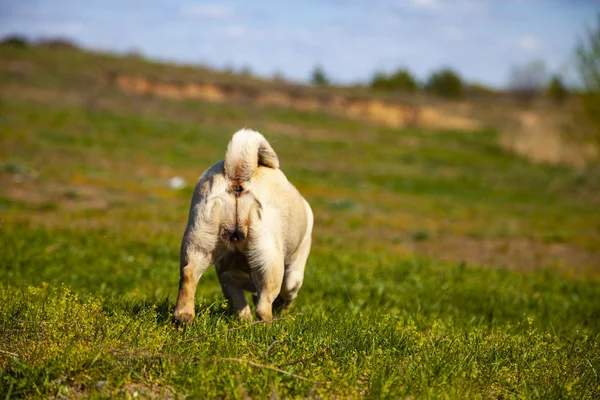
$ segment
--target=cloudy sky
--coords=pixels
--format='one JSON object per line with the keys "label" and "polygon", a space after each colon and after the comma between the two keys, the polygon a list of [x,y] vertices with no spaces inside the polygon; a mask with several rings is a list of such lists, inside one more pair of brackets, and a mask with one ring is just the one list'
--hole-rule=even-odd
{"label": "cloudy sky", "polygon": [[535,59],[543,60],[550,71],[568,73],[574,47],[586,28],[594,25],[600,12],[600,0],[325,0],[279,1],[103,0],[0,0],[0,36],[17,33],[33,38],[62,36],[73,39],[84,47],[119,52],[137,51],[151,58],[189,63],[207,64],[221,68],[249,66],[258,75],[269,76],[276,72],[295,80],[307,80],[315,64],[321,64],[334,81],[345,83],[368,80],[376,70],[389,71],[404,65],[422,80],[433,70],[442,66],[453,67],[466,79],[500,87],[507,83],[511,66],[524,64]]}

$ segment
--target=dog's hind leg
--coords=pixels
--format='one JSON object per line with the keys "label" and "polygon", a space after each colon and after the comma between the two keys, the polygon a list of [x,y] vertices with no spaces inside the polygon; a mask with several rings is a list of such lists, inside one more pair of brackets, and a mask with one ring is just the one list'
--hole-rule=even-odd
{"label": "dog's hind leg", "polygon": [[273,254],[264,260],[267,260],[263,265],[258,265],[253,268],[251,273],[253,282],[257,290],[258,300],[256,310],[256,314],[259,319],[265,321],[272,321],[272,306],[274,301],[280,293],[281,287],[283,281],[284,269],[283,254]]}
{"label": "dog's hind leg", "polygon": [[198,281],[202,275],[210,265],[212,259],[211,255],[199,252],[191,252],[182,256],[180,272],[179,291],[176,305],[173,316],[176,321],[181,323],[190,324],[193,320],[195,315],[194,306],[194,300]]}
{"label": "dog's hind leg", "polygon": [[237,313],[240,319],[252,320],[252,316],[250,308],[246,301],[243,286],[226,272],[222,272],[217,274],[223,292],[228,301],[232,304],[233,308]]}
{"label": "dog's hind leg", "polygon": [[285,272],[281,291],[274,304],[274,309],[277,312],[290,308],[297,294],[303,283],[304,274],[306,263],[310,252],[311,242],[311,236],[307,234],[302,243],[291,258],[291,260],[285,267]]}

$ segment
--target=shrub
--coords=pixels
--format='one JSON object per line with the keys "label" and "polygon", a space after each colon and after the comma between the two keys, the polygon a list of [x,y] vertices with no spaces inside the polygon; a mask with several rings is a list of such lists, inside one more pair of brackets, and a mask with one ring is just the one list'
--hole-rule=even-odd
{"label": "shrub", "polygon": [[312,73],[311,77],[311,81],[314,85],[323,86],[328,85],[330,82],[323,69],[321,66],[316,66]]}
{"label": "shrub", "polygon": [[44,38],[46,39],[41,39],[38,43],[39,46],[55,49],[61,49],[76,50],[80,48],[72,41],[68,39],[64,38]]}
{"label": "shrub", "polygon": [[562,103],[568,95],[568,91],[563,82],[561,77],[555,74],[549,82],[547,92],[551,99],[558,103]]}
{"label": "shrub", "polygon": [[585,89],[583,98],[585,109],[590,119],[596,125],[598,134],[600,131],[600,13],[598,16],[598,25],[594,28],[588,29],[585,36],[576,49],[576,66]]}
{"label": "shrub", "polygon": [[245,77],[251,77],[253,76],[253,72],[250,66],[249,65],[245,65],[241,68],[240,73],[241,75]]}
{"label": "shrub", "polygon": [[0,44],[9,46],[22,48],[29,47],[29,43],[25,37],[17,35],[10,35],[6,37],[0,42]]}
{"label": "shrub", "polygon": [[482,83],[476,82],[464,84],[463,92],[467,95],[476,95],[474,96],[483,95],[487,95],[494,94],[495,92],[494,88],[488,86]]}
{"label": "shrub", "polygon": [[525,103],[529,102],[539,94],[546,85],[548,80],[547,77],[546,68],[543,62],[539,60],[534,60],[525,65],[515,66],[511,69],[509,81],[510,90],[516,98]]}
{"label": "shrub", "polygon": [[399,68],[392,75],[387,75],[382,72],[377,72],[373,77],[370,86],[374,89],[391,91],[392,90],[401,90],[411,92],[415,92],[418,88],[418,83],[409,71],[404,68]]}
{"label": "shrub", "polygon": [[463,82],[459,75],[450,68],[444,68],[440,70],[433,72],[428,79],[425,85],[425,89],[429,92],[443,97],[452,98],[459,98],[463,96]]}

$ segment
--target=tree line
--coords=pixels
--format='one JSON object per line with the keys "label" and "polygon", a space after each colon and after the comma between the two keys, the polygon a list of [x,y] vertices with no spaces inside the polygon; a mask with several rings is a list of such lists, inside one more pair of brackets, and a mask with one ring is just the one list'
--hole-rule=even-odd
{"label": "tree line", "polygon": [[[368,86],[373,90],[390,93],[395,92],[414,93],[420,91],[451,99],[461,99],[468,93],[491,93],[497,91],[481,84],[466,82],[456,71],[448,66],[432,72],[425,81],[419,81],[406,67],[401,67],[390,73],[377,71],[370,80]],[[509,79],[508,91],[520,100],[527,101],[544,92],[557,102],[562,102],[567,97],[569,90],[561,74],[548,75],[543,62],[535,60],[527,64],[513,67],[510,72]],[[329,79],[322,66],[316,66],[311,75],[311,83],[318,86],[326,86],[331,84],[331,80]]]}
{"label": "tree line", "polygon": [[[600,13],[597,19],[597,26],[588,29],[575,48],[573,63],[580,81],[578,87],[574,88],[567,85],[563,76],[559,73],[549,74],[543,62],[539,60],[534,60],[523,65],[514,66],[509,72],[509,77],[506,91],[521,101],[528,102],[540,95],[544,94],[556,102],[561,103],[568,97],[570,92],[575,91],[582,97],[589,114],[600,123]],[[494,92],[495,90],[480,84],[466,82],[459,73],[449,67],[444,67],[432,72],[424,81],[420,81],[405,67],[401,67],[389,73],[379,71],[374,73],[368,84],[371,89],[386,92],[395,92],[414,93],[420,91],[452,99],[458,99],[464,97],[467,92],[473,93]],[[324,86],[332,84],[322,65],[312,70],[311,81],[314,85]]]}

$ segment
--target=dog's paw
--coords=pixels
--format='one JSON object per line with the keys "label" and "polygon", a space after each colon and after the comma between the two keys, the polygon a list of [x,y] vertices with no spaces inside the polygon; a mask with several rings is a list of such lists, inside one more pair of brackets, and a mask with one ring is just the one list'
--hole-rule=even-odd
{"label": "dog's paw", "polygon": [[279,296],[278,296],[273,303],[273,312],[277,314],[279,314],[290,309],[292,305],[294,300],[286,300]]}
{"label": "dog's paw", "polygon": [[193,321],[195,316],[193,311],[180,310],[176,310],[173,314],[173,318],[174,322],[179,323],[177,324],[190,325]]}
{"label": "dog's paw", "polygon": [[246,306],[246,307],[239,311],[238,310],[238,315],[239,319],[247,321],[251,321],[253,320],[253,316],[249,306]]}
{"label": "dog's paw", "polygon": [[262,305],[257,306],[256,311],[256,315],[259,320],[266,322],[270,322],[272,319],[272,309],[270,304],[266,306],[260,306]]}

